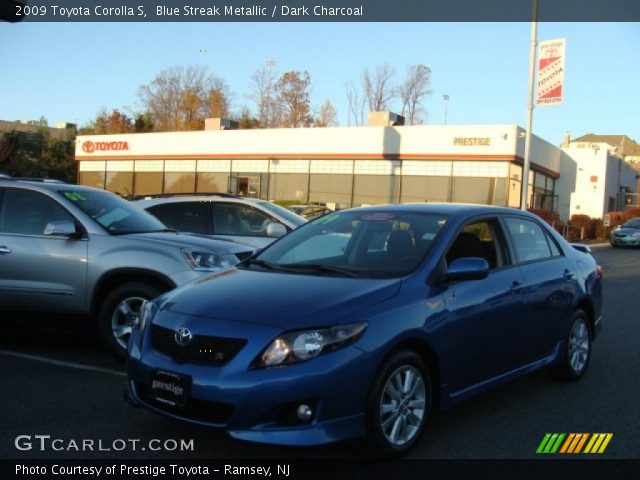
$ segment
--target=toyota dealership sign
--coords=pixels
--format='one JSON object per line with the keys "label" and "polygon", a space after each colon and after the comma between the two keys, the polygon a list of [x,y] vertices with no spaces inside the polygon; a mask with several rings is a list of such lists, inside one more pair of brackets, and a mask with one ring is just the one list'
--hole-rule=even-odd
{"label": "toyota dealership sign", "polygon": [[562,38],[539,43],[538,69],[537,88],[537,105],[544,106],[558,105],[562,103],[564,80],[565,49],[566,39]]}

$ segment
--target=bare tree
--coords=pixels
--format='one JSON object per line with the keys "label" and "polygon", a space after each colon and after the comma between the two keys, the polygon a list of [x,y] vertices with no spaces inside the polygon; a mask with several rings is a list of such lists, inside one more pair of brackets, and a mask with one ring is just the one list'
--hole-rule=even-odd
{"label": "bare tree", "polygon": [[394,68],[387,64],[384,64],[376,67],[374,72],[370,73],[368,69],[364,70],[362,76],[362,85],[363,91],[368,103],[370,111],[379,111],[388,110],[391,102],[396,94],[396,90],[392,82],[395,72]]}
{"label": "bare tree", "polygon": [[263,128],[270,128],[278,125],[281,114],[275,88],[277,79],[277,74],[273,68],[276,62],[268,61],[264,66],[258,69],[252,74],[251,81],[251,93],[248,97],[257,105],[257,118]]}
{"label": "bare tree", "polygon": [[326,127],[335,126],[338,124],[337,117],[337,112],[331,102],[327,99],[322,105],[314,121],[314,125],[317,127]]}
{"label": "bare tree", "polygon": [[355,125],[359,126],[364,124],[364,112],[366,99],[365,97],[352,82],[346,83],[346,91],[348,106],[348,125],[351,126],[352,117]]}
{"label": "bare tree", "polygon": [[275,88],[277,93],[277,97],[282,108],[283,113],[281,126],[288,127],[307,127],[311,125],[309,90],[311,82],[309,73],[307,71],[301,72],[291,71],[283,74],[276,84]]}
{"label": "bare tree", "polygon": [[164,70],[158,74],[150,84],[141,86],[139,91],[139,95],[144,105],[144,109],[150,113],[156,130],[162,131],[193,130],[201,129],[204,123],[204,119],[214,113],[224,113],[228,108],[228,101],[229,95],[228,88],[222,79],[210,73],[205,66],[178,66]]}
{"label": "bare tree", "polygon": [[422,104],[423,99],[431,94],[430,83],[431,70],[423,64],[408,66],[406,76],[404,80],[398,87],[398,95],[402,103],[402,109],[401,113],[406,119],[408,125],[422,124],[424,120],[421,116],[424,111]]}
{"label": "bare tree", "polygon": [[230,109],[231,95],[230,90],[225,81],[219,77],[213,77],[211,86],[208,91],[206,99],[207,101],[207,113],[208,117],[221,118],[230,116]]}

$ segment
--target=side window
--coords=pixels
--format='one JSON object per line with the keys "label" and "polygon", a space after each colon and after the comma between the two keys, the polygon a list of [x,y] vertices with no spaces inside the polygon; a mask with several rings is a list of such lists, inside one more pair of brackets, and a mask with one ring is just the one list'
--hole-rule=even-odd
{"label": "side window", "polygon": [[508,265],[508,261],[499,224],[494,220],[486,220],[467,225],[463,229],[457,236],[446,255],[447,264],[450,264],[455,259],[467,257],[475,257],[484,258],[487,262],[491,270],[499,268]]}
{"label": "side window", "polygon": [[148,211],[154,215],[166,225],[179,231],[203,234],[208,234],[208,218],[207,214],[208,204],[200,202],[177,202],[151,207]]}
{"label": "side window", "polygon": [[249,236],[256,236],[263,237],[267,236],[267,228],[268,224],[274,221],[270,216],[252,207],[246,205],[229,203],[215,203],[213,206],[213,226],[215,234],[224,235]]}
{"label": "side window", "polygon": [[546,235],[541,227],[536,223],[527,219],[511,217],[506,217],[505,221],[514,244],[515,251],[519,262],[526,262],[549,258],[553,255],[552,254]]}
{"label": "side window", "polygon": [[73,217],[63,208],[54,201],[39,193],[26,190],[12,189],[6,189],[3,196],[2,205],[0,209],[0,233],[7,233],[29,235],[43,235],[47,223],[63,220],[74,221]]}
{"label": "side window", "polygon": [[561,256],[563,255],[555,240],[549,234],[545,232],[550,248],[552,256],[555,257]]}

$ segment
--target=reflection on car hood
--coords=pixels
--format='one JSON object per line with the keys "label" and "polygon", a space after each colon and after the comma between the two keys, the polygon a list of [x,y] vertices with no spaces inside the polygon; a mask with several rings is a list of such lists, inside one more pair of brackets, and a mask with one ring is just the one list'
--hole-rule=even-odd
{"label": "reflection on car hood", "polygon": [[255,250],[253,247],[238,242],[216,239],[209,237],[186,233],[178,232],[154,232],[146,233],[130,234],[126,237],[143,239],[147,241],[182,247],[201,248],[213,252],[221,254],[236,254],[246,252],[251,252]]}
{"label": "reflection on car hood", "polygon": [[230,270],[198,280],[167,295],[165,308],[175,313],[235,321],[268,324],[287,330],[292,329],[327,326],[337,323],[366,320],[357,316],[358,311],[391,298],[399,292],[401,279],[361,279],[282,273],[276,273],[238,269]]}

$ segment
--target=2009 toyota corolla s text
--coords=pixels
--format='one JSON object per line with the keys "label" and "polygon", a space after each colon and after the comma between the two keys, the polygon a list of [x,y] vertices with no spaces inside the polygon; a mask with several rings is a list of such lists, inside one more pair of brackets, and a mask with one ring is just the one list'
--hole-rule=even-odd
{"label": "2009 toyota corolla s text", "polygon": [[533,215],[511,209],[479,206],[422,204],[360,208],[333,213],[308,223],[236,267],[175,290],[145,304],[129,344],[129,402],[177,419],[226,429],[234,438],[278,444],[315,445],[366,435],[374,447],[389,455],[403,454],[413,446],[428,423],[434,404],[445,408],[467,397],[534,370],[546,367],[558,378],[572,380],[582,377],[590,361],[591,345],[601,327],[601,269],[590,255],[572,248],[564,239]]}

